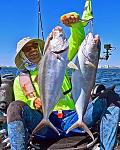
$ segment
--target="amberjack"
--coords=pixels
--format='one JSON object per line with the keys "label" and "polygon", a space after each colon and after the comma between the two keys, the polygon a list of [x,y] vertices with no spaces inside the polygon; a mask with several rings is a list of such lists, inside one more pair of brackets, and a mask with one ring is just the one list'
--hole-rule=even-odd
{"label": "amberjack", "polygon": [[68,42],[63,31],[62,27],[58,26],[56,26],[52,31],[48,37],[45,44],[44,50],[44,54],[40,63],[39,68],[38,80],[39,84],[40,92],[40,98],[42,102],[43,118],[33,131],[32,134],[34,134],[39,130],[45,126],[47,125],[54,129],[59,135],[59,132],[51,122],[50,123],[49,117],[53,110],[55,106],[58,102],[61,94],[61,90],[62,84],[64,77],[65,72],[68,61],[68,58],[67,60],[69,46]]}
{"label": "amberjack", "polygon": [[82,43],[79,49],[78,54],[76,57],[76,62],[78,69],[76,73],[79,76],[76,76],[74,80],[74,82],[77,82],[77,85],[75,85],[80,87],[76,90],[78,91],[73,90],[77,93],[76,97],[75,94],[73,95],[75,98],[76,103],[75,104],[76,111],[78,115],[78,120],[68,129],[66,133],[67,133],[72,130],[72,129],[77,127],[84,128],[86,132],[90,135],[93,140],[94,140],[93,134],[91,132],[87,126],[83,121],[83,117],[84,115],[89,102],[89,100],[91,96],[91,91],[95,83],[96,78],[96,74],[98,66],[99,59],[100,55],[101,45],[100,39],[98,35],[95,35],[95,36],[90,32],[86,37]]}

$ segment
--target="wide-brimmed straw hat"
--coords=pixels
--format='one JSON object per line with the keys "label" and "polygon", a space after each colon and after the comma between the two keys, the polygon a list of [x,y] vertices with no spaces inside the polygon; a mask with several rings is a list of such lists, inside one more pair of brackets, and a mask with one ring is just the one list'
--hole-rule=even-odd
{"label": "wide-brimmed straw hat", "polygon": [[38,46],[41,54],[42,54],[44,47],[44,41],[40,39],[34,39],[36,38],[31,39],[30,37],[26,37],[24,38],[17,43],[16,54],[15,59],[15,63],[17,67],[17,68],[21,68],[21,69],[25,67],[23,65],[22,67],[23,61],[20,54],[21,50],[23,49],[26,44],[30,42],[30,43],[33,42],[38,43]]}

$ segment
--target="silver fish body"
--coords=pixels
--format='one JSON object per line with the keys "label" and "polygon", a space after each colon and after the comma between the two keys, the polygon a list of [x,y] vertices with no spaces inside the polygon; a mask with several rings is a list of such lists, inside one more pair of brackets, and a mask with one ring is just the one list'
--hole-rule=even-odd
{"label": "silver fish body", "polygon": [[[95,82],[97,69],[100,55],[100,49],[101,45],[99,36],[98,35],[94,36],[93,35],[92,33],[89,33],[84,40],[81,45],[78,52],[78,59],[79,65],[78,70],[79,68],[78,72],[76,72],[78,76],[77,82],[79,82],[80,83],[75,86],[79,86],[77,93],[78,93],[77,96],[80,92],[80,95],[77,97],[75,97],[75,101],[77,99],[76,103],[75,104],[76,111],[78,115],[78,121],[73,124],[67,131],[67,133],[74,128],[79,127],[80,127],[84,128],[89,135],[94,139],[94,138],[91,132],[88,128],[83,121],[83,117],[85,113],[86,109],[88,105],[91,94],[91,91],[93,87]],[[77,62],[77,58],[76,56],[76,60]]]}
{"label": "silver fish body", "polygon": [[72,95],[74,102],[75,104],[81,92],[81,88],[78,83],[80,83],[81,78],[80,77],[80,70],[78,58],[78,54],[77,54],[72,61],[77,67],[79,69],[76,69],[72,70],[71,80],[72,86]]}
{"label": "silver fish body", "polygon": [[60,26],[56,26],[50,34],[45,44],[44,53],[45,53],[40,63],[38,81],[39,79],[40,96],[42,103],[43,115],[43,119],[37,126],[33,131],[33,135],[35,133],[41,128],[46,125],[50,126],[52,128],[59,134],[59,133],[52,123],[49,121],[49,117],[53,110],[55,106],[59,100],[61,89],[62,84],[64,77],[65,72],[67,64],[67,60],[68,50],[69,47],[67,39],[66,39],[62,29]]}

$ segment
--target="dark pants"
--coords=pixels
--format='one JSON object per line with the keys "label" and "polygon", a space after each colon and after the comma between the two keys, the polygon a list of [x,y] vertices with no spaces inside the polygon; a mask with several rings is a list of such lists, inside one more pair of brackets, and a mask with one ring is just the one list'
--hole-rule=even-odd
{"label": "dark pants", "polygon": [[[85,114],[83,119],[86,124],[88,127],[92,127],[99,119],[100,121],[100,136],[101,150],[103,149],[108,150],[112,150],[115,144],[116,137],[117,133],[117,129],[119,120],[119,107],[113,106],[111,106],[107,107],[107,104],[105,99],[95,99],[94,101],[90,102],[88,106]],[[23,123],[24,127],[25,136],[24,140],[26,141],[25,144],[27,143],[29,136],[38,123],[42,120],[43,117],[41,113],[36,110],[33,110],[24,103],[19,101],[15,101],[10,104],[8,110],[8,134],[10,139],[11,145],[15,145],[14,144],[17,140],[17,138],[15,138],[14,131],[15,130],[16,126],[9,129],[9,125],[13,122],[20,121]],[[55,138],[59,138],[69,136],[71,136],[75,134],[81,134],[85,131],[79,129],[75,129],[71,132],[68,134],[66,134],[66,130],[75,122],[76,122],[78,118],[76,112],[77,111],[63,111],[64,115],[65,116],[61,119],[60,120],[57,116],[57,112],[53,112],[50,116],[50,120],[58,130],[60,132],[61,136],[62,137],[59,137],[57,133],[53,131],[54,130],[48,127],[45,127],[39,131],[36,135],[36,138],[40,140],[50,139]],[[13,131],[9,131],[9,130],[13,130]],[[21,133],[22,132],[18,133],[21,134]]]}

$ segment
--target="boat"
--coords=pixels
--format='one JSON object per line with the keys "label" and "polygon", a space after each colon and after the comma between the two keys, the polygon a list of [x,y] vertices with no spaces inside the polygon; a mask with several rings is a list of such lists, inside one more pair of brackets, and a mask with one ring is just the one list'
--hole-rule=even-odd
{"label": "boat", "polygon": [[[95,138],[95,139],[93,142],[89,135],[85,133],[81,135],[75,135],[71,137],[66,137],[59,139],[50,140],[46,140],[39,142],[33,139],[32,142],[29,143],[28,149],[31,150],[33,148],[37,150],[37,149],[50,150],[76,150],[87,149],[92,150],[96,143],[99,143],[99,127],[97,122],[92,128],[92,132]],[[0,78],[2,82],[0,88],[0,131],[3,130],[7,130],[4,127],[6,123],[7,119],[7,113],[6,115],[8,104],[9,106],[10,102],[14,101],[13,92],[13,91],[9,89],[12,89],[13,83],[15,76],[11,74],[6,74]],[[5,132],[5,138],[7,138],[7,134]],[[120,134],[119,134],[118,133],[118,137],[120,137]],[[8,102],[8,96],[10,97]],[[0,133],[0,139],[1,137],[1,131]],[[5,92],[6,92],[8,93],[6,95]],[[7,91],[12,91],[10,92]],[[119,132],[120,133],[120,130]],[[9,150],[9,147],[8,148]]]}
{"label": "boat", "polygon": [[[40,149],[48,150],[46,149],[53,150],[53,149],[55,150],[59,149],[64,150],[84,149],[93,147],[98,140],[98,134],[96,130],[94,130],[98,128],[96,126],[93,131],[95,138],[94,142],[87,134],[80,135],[76,135],[71,137],[65,137],[61,139],[50,140],[46,141],[47,140],[40,142],[34,141],[34,138],[29,144],[28,149],[33,149],[31,148]],[[12,92],[13,86],[12,88],[15,76],[11,74],[6,74],[1,77],[1,82],[2,80],[0,87],[0,132],[0,139],[1,137],[2,133],[2,130],[8,130],[4,128],[4,127],[7,121],[7,108],[9,104],[13,101],[14,101],[13,90]],[[2,134],[6,136],[4,137],[7,138],[7,134],[6,133]],[[1,142],[1,139],[0,140]]]}

